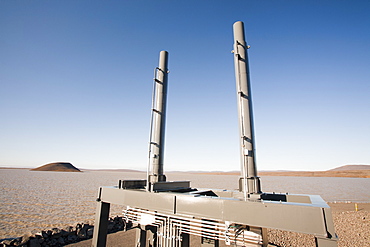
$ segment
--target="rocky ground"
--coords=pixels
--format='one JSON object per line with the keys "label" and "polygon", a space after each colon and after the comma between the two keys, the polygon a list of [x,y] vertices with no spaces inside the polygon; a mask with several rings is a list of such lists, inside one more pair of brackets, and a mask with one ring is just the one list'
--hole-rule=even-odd
{"label": "rocky ground", "polygon": [[[67,226],[63,228],[54,228],[35,232],[31,232],[27,233],[22,236],[15,238],[11,238],[0,240],[0,246],[4,247],[11,246],[43,247],[64,246],[69,244],[79,242],[88,239],[92,239],[94,227],[93,224],[89,222],[90,223],[77,223],[72,226]],[[124,222],[122,217],[115,216],[109,219],[108,230],[109,233],[126,230],[125,227],[128,225]]]}

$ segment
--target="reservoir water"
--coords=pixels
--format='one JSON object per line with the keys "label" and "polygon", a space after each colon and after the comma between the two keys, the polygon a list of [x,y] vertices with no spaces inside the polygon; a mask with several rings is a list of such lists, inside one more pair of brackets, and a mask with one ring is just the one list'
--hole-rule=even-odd
{"label": "reservoir water", "polygon": [[[117,185],[119,179],[145,179],[146,173],[142,172],[91,171],[87,171],[79,173],[30,171],[26,169],[0,169],[0,238],[21,236],[26,232],[64,226],[78,222],[86,222],[94,219],[98,187]],[[370,202],[370,178],[287,177],[277,177],[270,176],[261,178],[262,191],[267,192],[288,192],[294,194],[309,194],[320,195],[326,202],[343,202],[347,201],[358,202]],[[190,180],[193,188],[237,189],[238,175],[211,175],[184,173],[176,173],[166,172],[167,180]],[[111,214],[121,214],[123,206],[112,205]]]}

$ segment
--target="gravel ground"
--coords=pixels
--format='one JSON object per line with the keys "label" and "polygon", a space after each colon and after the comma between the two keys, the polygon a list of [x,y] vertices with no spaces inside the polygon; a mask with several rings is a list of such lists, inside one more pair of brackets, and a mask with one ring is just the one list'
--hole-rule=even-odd
{"label": "gravel ground", "polygon": [[[339,238],[338,247],[361,247],[370,246],[370,205],[365,203],[361,204],[358,204],[358,211],[355,211],[355,203],[328,203],[331,207],[335,229]],[[276,230],[269,229],[269,242],[277,246],[285,247],[290,246],[315,246],[314,237],[310,235]]]}
{"label": "gravel ground", "polygon": [[[346,211],[342,212],[333,212],[333,218],[336,232],[339,238],[338,247],[361,247],[370,246],[370,216],[369,211]],[[269,242],[281,247],[292,246],[315,246],[314,236],[309,235],[296,233],[276,230],[269,230]]]}
{"label": "gravel ground", "polygon": [[347,212],[333,213],[334,222],[337,234],[339,237],[339,246],[359,246],[357,247],[364,246],[370,246],[370,216],[369,211],[363,211],[355,212],[345,211]]}

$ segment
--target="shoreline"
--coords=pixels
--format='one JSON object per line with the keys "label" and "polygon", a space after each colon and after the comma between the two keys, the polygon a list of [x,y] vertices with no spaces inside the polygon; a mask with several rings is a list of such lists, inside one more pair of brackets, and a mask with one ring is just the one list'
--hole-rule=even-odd
{"label": "shoreline", "polygon": [[[345,171],[262,171],[258,172],[258,176],[260,177],[269,176],[274,176],[303,177],[332,177],[355,178],[370,178],[370,170],[349,170]],[[189,172],[189,173],[205,175],[232,175],[236,176],[240,175],[240,172]]]}
{"label": "shoreline", "polygon": [[[339,170],[317,171],[259,171],[257,175],[261,177],[266,176],[282,176],[305,177],[334,177],[357,178],[370,178],[370,169],[354,170],[356,169],[349,169],[347,170]],[[237,171],[168,171],[168,173],[186,173],[190,174],[211,175],[236,175],[237,177],[241,173]],[[89,171],[96,171],[119,172],[134,172],[145,173],[145,171],[134,170],[126,169],[80,169],[80,172]],[[34,170],[34,168],[9,167],[8,167],[0,167],[0,169],[7,169],[30,170]],[[55,170],[48,172],[57,172]],[[60,171],[63,172],[70,172],[68,171]]]}

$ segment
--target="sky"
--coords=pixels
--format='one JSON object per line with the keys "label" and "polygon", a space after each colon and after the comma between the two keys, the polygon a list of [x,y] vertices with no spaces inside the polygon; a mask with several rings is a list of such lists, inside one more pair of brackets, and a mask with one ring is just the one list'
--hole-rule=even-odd
{"label": "sky", "polygon": [[89,1],[85,0],[43,1],[0,0],[0,167],[36,167],[52,162],[71,162],[75,167],[93,169],[129,169],[146,170],[148,163],[148,150],[154,68],[158,66],[159,51],[169,51],[169,78],[164,171],[231,171],[240,170],[238,124],[233,56],[233,43],[232,24],[237,21],[244,21],[247,42],[251,47],[248,51],[254,113],[257,170],[326,170],[349,164],[370,164],[370,1],[330,0],[311,1],[267,0],[219,1],[213,0],[159,1]]}

